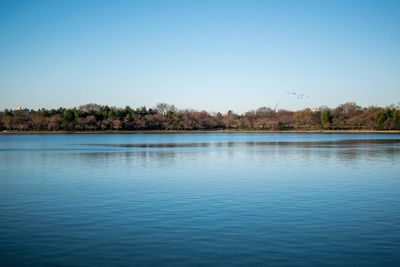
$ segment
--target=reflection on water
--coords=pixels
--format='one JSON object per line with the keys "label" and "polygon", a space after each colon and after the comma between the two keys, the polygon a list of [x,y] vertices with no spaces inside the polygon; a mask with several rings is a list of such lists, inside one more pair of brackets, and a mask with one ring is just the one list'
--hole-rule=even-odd
{"label": "reflection on water", "polygon": [[328,265],[397,266],[400,259],[397,249],[400,242],[400,144],[398,135],[268,135],[252,134],[214,135],[202,134],[198,135],[72,136],[0,136],[0,266],[27,265],[173,265],[248,265],[315,266]]}
{"label": "reflection on water", "polygon": [[350,140],[328,141],[322,141],[314,142],[310,141],[306,142],[290,142],[292,141],[268,142],[219,142],[199,143],[201,142],[193,143],[147,143],[125,144],[87,144],[83,146],[105,147],[128,148],[170,148],[193,147],[224,147],[247,146],[286,146],[309,147],[326,147],[337,146],[345,147],[361,145],[366,144],[393,144],[400,143],[400,140],[392,139],[385,140],[385,139],[371,139],[367,140]]}
{"label": "reflection on water", "polygon": [[[387,160],[397,160],[400,154],[400,144],[399,140],[341,140],[343,141],[319,142],[226,142],[204,143],[175,143],[135,144],[97,144],[73,145],[74,152],[82,159],[94,160],[102,157],[107,158],[113,157],[131,159],[164,160],[171,159],[175,157],[186,157],[188,158],[211,153],[218,153],[222,156],[232,157],[236,154],[241,154],[245,153],[252,156],[258,156],[267,157],[276,156],[283,157],[294,156],[304,158],[316,157],[323,158],[335,157],[336,159],[348,161],[359,157],[364,158],[384,158]],[[117,148],[117,150],[107,150],[107,148]],[[208,148],[202,150],[189,148]],[[87,146],[94,150],[87,151]],[[222,148],[233,148],[226,150]],[[66,157],[71,156],[67,154]]]}

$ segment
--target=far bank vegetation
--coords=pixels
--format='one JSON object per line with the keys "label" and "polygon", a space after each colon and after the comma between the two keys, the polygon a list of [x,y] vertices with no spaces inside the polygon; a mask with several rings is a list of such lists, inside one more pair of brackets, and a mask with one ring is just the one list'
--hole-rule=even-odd
{"label": "far bank vegetation", "polygon": [[272,130],[318,130],[322,129],[329,130],[400,130],[400,110],[399,106],[379,107],[374,106],[366,107],[361,107],[354,103],[346,103],[334,108],[323,107],[316,109],[308,108],[296,111],[282,110],[275,110],[267,107],[263,107],[240,114],[238,114],[231,110],[225,113],[210,113],[205,111],[185,110],[179,110],[173,105],[161,103],[152,108],[142,107],[132,108],[128,106],[121,108],[95,104],[88,104],[75,108],[67,108],[30,110],[22,108],[11,110],[7,109],[0,112],[0,128],[3,132],[7,130],[24,131],[105,131],[114,130],[118,131],[173,130],[261,130],[265,131]]}

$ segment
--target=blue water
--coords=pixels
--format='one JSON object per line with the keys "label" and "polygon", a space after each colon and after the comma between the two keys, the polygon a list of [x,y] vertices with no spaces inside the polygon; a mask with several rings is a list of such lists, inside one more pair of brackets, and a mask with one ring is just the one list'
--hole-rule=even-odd
{"label": "blue water", "polygon": [[236,265],[303,266],[400,266],[400,135],[367,134],[279,134],[215,133],[211,134],[176,134],[88,135],[0,135],[0,266],[116,266],[144,265],[149,266],[232,266]]}

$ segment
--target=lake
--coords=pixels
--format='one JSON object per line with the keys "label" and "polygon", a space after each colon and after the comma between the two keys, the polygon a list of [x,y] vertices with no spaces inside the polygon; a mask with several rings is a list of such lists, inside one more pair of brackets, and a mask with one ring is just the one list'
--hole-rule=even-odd
{"label": "lake", "polygon": [[166,134],[0,135],[0,266],[48,265],[81,266],[143,265],[218,266],[252,265],[289,266],[400,266],[400,134],[309,134],[275,133],[197,133],[193,134]]}

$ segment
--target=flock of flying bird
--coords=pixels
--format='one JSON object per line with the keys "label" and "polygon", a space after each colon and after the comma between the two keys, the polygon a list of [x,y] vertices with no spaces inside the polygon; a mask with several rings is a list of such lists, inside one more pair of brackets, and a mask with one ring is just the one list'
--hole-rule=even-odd
{"label": "flock of flying bird", "polygon": [[309,96],[302,94],[292,91],[285,91],[286,94],[291,95],[295,97],[297,97],[295,98],[301,100],[305,98],[306,98],[310,97]]}

